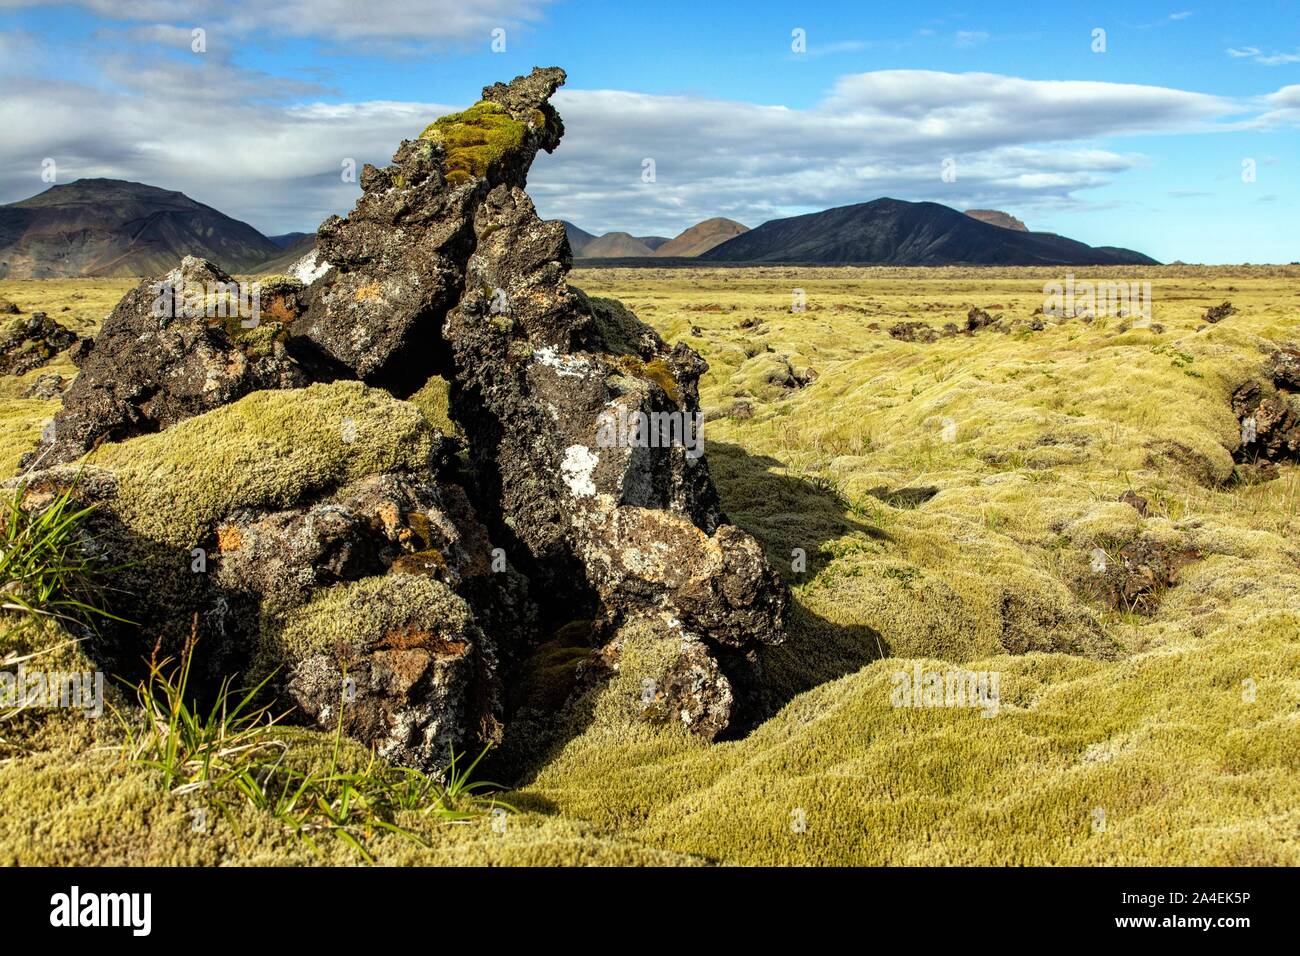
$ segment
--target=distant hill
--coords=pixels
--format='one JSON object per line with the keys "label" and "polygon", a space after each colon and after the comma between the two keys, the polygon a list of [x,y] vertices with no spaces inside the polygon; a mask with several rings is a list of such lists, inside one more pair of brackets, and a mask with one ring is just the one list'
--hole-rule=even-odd
{"label": "distant hill", "polygon": [[[316,234],[304,234],[298,233],[298,238],[294,240],[277,255],[261,263],[254,268],[246,271],[258,274],[283,274],[295,263],[314,249],[316,242]],[[277,239],[284,237],[273,237]]]}
{"label": "distant hill", "polygon": [[576,258],[606,258],[651,256],[654,252],[647,244],[625,232],[610,232],[592,240],[584,246],[581,253],[575,253]]}
{"label": "distant hill", "polygon": [[1150,258],[1134,251],[1112,247],[1094,247],[1054,234],[1015,231],[983,222],[944,205],[928,202],[915,203],[887,198],[769,222],[720,244],[699,257],[699,261],[808,264],[945,265],[949,264],[1052,265],[1157,264]]}
{"label": "distant hill", "polygon": [[1007,213],[998,210],[980,209],[970,209],[965,211],[965,215],[999,227],[1025,232],[1029,231],[1023,221]]}
{"label": "distant hill", "polygon": [[314,233],[292,232],[286,234],[266,237],[274,244],[281,249],[286,249],[296,245],[300,245],[303,238],[310,238],[314,241]]}
{"label": "distant hill", "polygon": [[685,230],[673,239],[665,243],[655,250],[655,256],[680,256],[691,257],[698,256],[736,236],[748,231],[748,227],[736,221],[720,217],[715,217],[701,222]]}
{"label": "distant hill", "polygon": [[633,236],[625,232],[612,232],[597,236],[563,219],[571,250],[575,259],[607,258],[636,258],[648,256],[681,257],[693,257],[746,230],[745,226],[732,220],[721,218],[713,218],[692,226],[674,238],[658,236]]}
{"label": "distant hill", "polygon": [[0,278],[113,277],[152,275],[168,271],[188,254],[207,258],[231,273],[247,272],[282,252],[276,244],[249,225],[229,217],[180,193],[143,184],[111,179],[82,179],[66,185],[56,185],[29,199],[0,207]]}
{"label": "distant hill", "polygon": [[572,253],[575,258],[581,257],[583,250],[593,241],[597,238],[594,234],[588,232],[566,220],[562,220]]}

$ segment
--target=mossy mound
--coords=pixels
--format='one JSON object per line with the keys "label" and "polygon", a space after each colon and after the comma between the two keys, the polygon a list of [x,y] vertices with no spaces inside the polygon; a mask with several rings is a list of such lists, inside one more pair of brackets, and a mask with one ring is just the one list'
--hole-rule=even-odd
{"label": "mossy mound", "polygon": [[389,393],[351,381],[313,385],[305,389],[255,392],[228,406],[179,423],[165,431],[100,448],[95,463],[115,473],[119,487],[118,513],[133,531],[152,540],[178,546],[190,546],[218,519],[238,508],[287,507],[313,494],[370,474],[403,469],[416,471],[430,468],[442,438],[414,405],[393,399]]}
{"label": "mossy mound", "polygon": [[465,111],[441,117],[424,130],[419,138],[439,144],[445,151],[446,181],[457,186],[475,177],[488,177],[517,150],[522,147],[528,128],[527,124],[514,119],[504,107],[488,101],[480,101]]}
{"label": "mossy mound", "polygon": [[281,631],[272,638],[277,647],[274,658],[298,657],[343,646],[366,648],[393,641],[393,635],[418,632],[465,637],[476,630],[468,605],[444,585],[426,576],[409,574],[396,574],[346,583],[324,591],[310,603],[288,613]]}
{"label": "mossy mound", "polygon": [[[1298,730],[1290,699],[1300,667],[1300,615],[1274,614],[1250,621],[1248,642],[1233,628],[1115,666],[1062,655],[1000,656],[966,664],[967,669],[1000,672],[1000,712],[985,720],[978,709],[894,707],[894,674],[919,662],[907,659],[886,660],[804,694],[744,741],[707,745],[674,728],[656,730],[633,718],[641,670],[631,663],[587,705],[575,734],[520,794],[554,806],[556,811],[670,850],[731,864],[937,865],[1114,864],[1294,865],[1300,858],[1295,805],[1300,792],[1300,752],[1287,742]],[[948,671],[949,661],[920,660],[926,670]]]}

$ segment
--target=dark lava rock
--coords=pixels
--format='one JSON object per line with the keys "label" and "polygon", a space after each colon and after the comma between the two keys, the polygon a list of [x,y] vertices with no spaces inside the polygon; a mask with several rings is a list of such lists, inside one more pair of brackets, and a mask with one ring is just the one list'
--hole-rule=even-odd
{"label": "dark lava rock", "polygon": [[1147,499],[1128,488],[1119,496],[1118,501],[1129,505],[1135,509],[1138,513],[1144,517],[1148,516],[1148,503]]}
{"label": "dark lava rock", "polygon": [[77,341],[76,334],[48,317],[42,312],[35,312],[25,319],[12,320],[0,335],[0,374],[22,375],[31,370],[45,364],[57,354],[67,349]]}
{"label": "dark lava rock", "polygon": [[1289,390],[1300,391],[1300,351],[1293,349],[1280,349],[1271,356],[1268,363],[1268,371],[1276,385],[1280,388]]}
{"label": "dark lava rock", "polygon": [[1203,321],[1213,324],[1218,322],[1238,312],[1229,302],[1225,302],[1220,305],[1208,308],[1202,317]]}
{"label": "dark lava rock", "polygon": [[966,331],[972,333],[979,330],[996,324],[1002,315],[995,316],[991,316],[988,311],[972,306],[968,313],[966,323]]}
{"label": "dark lava rock", "polygon": [[312,287],[308,308],[295,330],[329,361],[363,380],[386,384],[400,391],[413,391],[439,369],[434,349],[443,316],[462,298],[467,267],[478,241],[474,226],[476,211],[495,187],[522,189],[528,169],[538,149],[553,151],[563,132],[563,124],[547,100],[564,79],[563,71],[551,68],[483,89],[483,99],[468,111],[437,120],[416,139],[402,142],[389,167],[365,166],[361,177],[363,195],[347,218],[331,217],[318,230],[317,251],[333,268]]}
{"label": "dark lava rock", "polygon": [[1263,459],[1271,461],[1294,460],[1300,455],[1300,400],[1284,392],[1277,392],[1263,384],[1252,382],[1242,386],[1233,395],[1232,408],[1241,425],[1241,437],[1237,455],[1238,459],[1244,461]]}
{"label": "dark lava rock", "polygon": [[188,256],[177,269],[158,279],[145,280],[122,299],[107,318],[92,345],[74,357],[81,371],[63,397],[63,405],[41,446],[22,460],[23,467],[39,459],[44,466],[75,461],[102,440],[116,441],[165,428],[181,420],[223,406],[254,390],[298,387],[307,383],[305,375],[285,349],[286,327],[269,314],[258,318],[236,301],[231,290],[238,289],[233,279],[209,262]]}
{"label": "dark lava rock", "polygon": [[[697,382],[708,366],[692,348],[669,344],[618,302],[588,296],[566,282],[572,258],[562,222],[542,222],[523,188],[536,151],[556,148],[564,128],[548,99],[566,77],[553,67],[486,88],[481,102],[401,144],[390,167],[365,167],[355,210],[321,225],[315,257],[263,290],[257,326],[211,314],[211,296],[167,296],[166,289],[227,285],[230,277],[198,259],[127,294],[78,360],[80,370],[41,449],[42,463],[72,462],[97,443],[148,434],[128,454],[167,457],[165,476],[201,472],[220,490],[201,531],[175,530],[202,485],[158,494],[139,475],[153,460],[122,466],[135,504],[117,501],[118,474],[98,468],[85,485],[107,542],[136,559],[136,617],[153,633],[182,631],[197,613],[204,635],[206,674],[269,673],[308,719],[329,727],[343,706],[344,729],[397,761],[430,768],[451,749],[500,736],[504,686],[535,643],[536,597],[547,625],[589,618],[607,656],[618,659],[617,635],[636,630],[669,662],[660,681],[672,719],[711,740],[727,727],[734,706],[721,652],[781,642],[788,594],[754,538],[725,520],[705,459]],[[450,381],[450,413],[468,445],[464,462],[404,397],[435,375]],[[320,424],[301,434],[296,419],[345,428],[338,409],[352,402],[370,417],[372,432],[417,416],[419,434],[323,439]],[[191,546],[211,557],[206,574],[189,573]],[[185,464],[195,454],[220,456],[221,472]],[[293,441],[328,450],[305,466]],[[141,496],[150,498],[149,536],[140,531]],[[68,467],[41,472],[47,485],[67,480]],[[233,475],[259,474],[246,495]],[[212,450],[194,437],[218,429]],[[157,536],[200,535],[163,546]],[[410,441],[432,451],[411,461]]]}
{"label": "dark lava rock", "polygon": [[1202,554],[1191,548],[1181,548],[1141,537],[1099,554],[1096,548],[1090,559],[1090,568],[1083,589],[1095,599],[1101,600],[1116,610],[1148,616],[1155,613],[1166,591],[1178,583],[1181,569],[1200,558]]}
{"label": "dark lava rock", "polygon": [[888,329],[889,335],[895,339],[908,342],[929,343],[936,341],[941,337],[941,333],[924,322],[914,321],[897,322]]}
{"label": "dark lava rock", "polygon": [[55,373],[47,373],[38,376],[32,384],[24,393],[24,397],[45,400],[57,398],[66,387],[67,381],[62,376]]}

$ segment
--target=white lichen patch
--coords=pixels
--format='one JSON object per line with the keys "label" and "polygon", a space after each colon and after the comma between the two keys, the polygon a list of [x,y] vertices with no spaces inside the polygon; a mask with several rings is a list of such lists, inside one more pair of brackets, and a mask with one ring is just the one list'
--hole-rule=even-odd
{"label": "white lichen patch", "polygon": [[324,275],[332,266],[320,256],[318,250],[313,249],[290,268],[287,275],[301,282],[305,285],[309,285]]}
{"label": "white lichen patch", "polygon": [[574,497],[594,497],[597,492],[593,479],[593,475],[600,457],[584,445],[573,445],[566,448],[561,470],[565,483]]}
{"label": "white lichen patch", "polygon": [[546,346],[533,352],[533,360],[551,369],[558,375],[564,377],[582,377],[589,371],[589,363],[581,357],[559,353],[556,349],[550,346]]}

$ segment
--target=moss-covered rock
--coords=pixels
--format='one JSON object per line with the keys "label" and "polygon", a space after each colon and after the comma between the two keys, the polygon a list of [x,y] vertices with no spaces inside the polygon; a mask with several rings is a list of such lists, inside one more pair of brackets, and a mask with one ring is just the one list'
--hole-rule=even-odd
{"label": "moss-covered rock", "polygon": [[480,101],[465,111],[441,117],[425,129],[420,138],[442,147],[445,153],[445,177],[450,184],[458,185],[476,177],[485,178],[501,169],[523,145],[528,125],[513,118],[504,106],[492,102]]}
{"label": "moss-covered rock", "polygon": [[289,662],[283,679],[288,693],[309,718],[327,729],[341,719],[343,730],[397,763],[420,767],[444,766],[456,755],[499,737],[501,712],[495,647],[475,623],[469,605],[440,582],[426,576],[398,574],[340,584],[286,615],[282,626],[264,635],[263,660],[269,665]]}
{"label": "moss-covered rock", "polygon": [[119,484],[119,514],[134,532],[177,547],[191,547],[210,530],[216,520],[238,509],[287,507],[367,475],[397,470],[426,471],[437,466],[444,442],[415,406],[395,400],[387,393],[353,381],[313,385],[301,390],[257,392],[205,416],[184,421],[167,431],[101,447],[95,463],[114,472]]}

